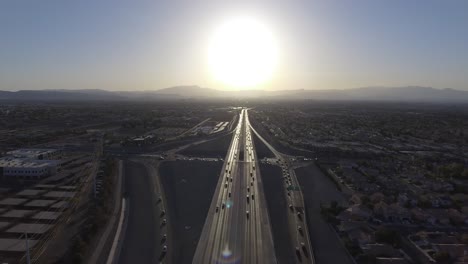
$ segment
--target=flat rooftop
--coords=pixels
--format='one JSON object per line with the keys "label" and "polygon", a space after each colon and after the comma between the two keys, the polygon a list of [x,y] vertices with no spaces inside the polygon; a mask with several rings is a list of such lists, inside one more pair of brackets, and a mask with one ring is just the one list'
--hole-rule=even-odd
{"label": "flat rooftop", "polygon": [[[10,239],[0,238],[0,251],[7,252],[25,252],[26,250],[26,244],[24,239]],[[31,249],[32,248],[37,244],[38,240],[34,240],[28,239],[29,248]]]}
{"label": "flat rooftop", "polygon": [[5,198],[7,199],[0,200],[0,205],[19,205],[27,201],[27,199],[19,198]]}
{"label": "flat rooftop", "polygon": [[68,190],[75,190],[76,188],[76,186],[60,186],[59,189]]}
{"label": "flat rooftop", "polygon": [[0,222],[0,230],[11,224],[10,222]]}
{"label": "flat rooftop", "polygon": [[44,197],[53,198],[71,198],[75,196],[76,192],[58,191],[51,191],[43,195]]}
{"label": "flat rooftop", "polygon": [[56,202],[56,200],[48,200],[36,199],[38,200],[33,200],[24,205],[26,206],[35,207],[46,207]]}
{"label": "flat rooftop", "polygon": [[68,208],[69,204],[69,202],[65,201],[60,201],[55,204],[51,205],[51,208],[57,209]]}
{"label": "flat rooftop", "polygon": [[10,218],[24,218],[25,216],[30,214],[34,212],[33,210],[11,210],[1,215],[1,217]]}
{"label": "flat rooftop", "polygon": [[57,165],[57,161],[45,160],[38,160],[25,158],[7,157],[2,157],[4,158],[0,158],[0,167],[21,168],[45,168],[51,166]]}
{"label": "flat rooftop", "polygon": [[17,195],[22,196],[36,196],[41,193],[45,191],[41,190],[36,190],[30,189],[26,189],[22,191],[17,193]]}
{"label": "flat rooftop", "polygon": [[24,223],[20,223],[7,230],[6,232],[11,233],[17,233],[22,234],[26,233],[31,234],[42,234],[48,231],[52,226],[53,225],[44,224]]}
{"label": "flat rooftop", "polygon": [[60,215],[63,213],[59,212],[41,211],[32,217],[33,219],[42,220],[55,220],[60,217]]}
{"label": "flat rooftop", "polygon": [[56,185],[48,184],[39,184],[34,186],[35,188],[46,189],[52,189],[56,187]]}
{"label": "flat rooftop", "polygon": [[29,149],[19,149],[7,152],[8,155],[23,157],[26,156],[36,156],[40,155],[51,154],[57,151],[57,149],[36,149],[33,148]]}

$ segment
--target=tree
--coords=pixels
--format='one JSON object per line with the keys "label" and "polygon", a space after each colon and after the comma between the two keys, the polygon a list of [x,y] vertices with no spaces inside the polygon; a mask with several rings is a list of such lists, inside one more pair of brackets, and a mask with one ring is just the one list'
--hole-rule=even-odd
{"label": "tree", "polygon": [[433,256],[434,260],[436,260],[437,263],[450,263],[451,261],[451,257],[448,253],[443,251],[438,251],[440,252],[436,252]]}
{"label": "tree", "polygon": [[463,234],[461,237],[461,242],[464,244],[468,244],[468,234]]}
{"label": "tree", "polygon": [[393,230],[384,227],[380,227],[375,233],[375,238],[377,242],[390,244],[393,245],[399,245],[400,241],[400,237],[397,231]]}
{"label": "tree", "polygon": [[458,178],[463,177],[466,169],[465,169],[463,164],[459,163],[453,163],[440,167],[440,173],[442,177],[447,178],[454,178],[452,177]]}
{"label": "tree", "polygon": [[333,208],[337,208],[338,204],[339,203],[335,200],[333,200],[332,202],[331,200],[330,207]]}
{"label": "tree", "polygon": [[358,263],[374,264],[377,263],[377,257],[374,255],[364,254],[362,254],[357,257]]}
{"label": "tree", "polygon": [[345,246],[348,251],[352,256],[356,256],[363,252],[362,251],[360,247],[355,243],[352,241],[347,237],[343,239],[343,242]]}
{"label": "tree", "polygon": [[465,168],[461,174],[461,178],[466,179],[468,179],[468,168]]}
{"label": "tree", "polygon": [[362,194],[361,199],[362,204],[369,207],[371,205],[371,201],[369,196],[365,195],[363,195]]}
{"label": "tree", "polygon": [[79,237],[75,238],[73,243],[71,252],[73,252],[72,255],[72,263],[82,263],[84,258],[84,256],[87,246],[85,242],[83,240],[81,236],[77,236]]}

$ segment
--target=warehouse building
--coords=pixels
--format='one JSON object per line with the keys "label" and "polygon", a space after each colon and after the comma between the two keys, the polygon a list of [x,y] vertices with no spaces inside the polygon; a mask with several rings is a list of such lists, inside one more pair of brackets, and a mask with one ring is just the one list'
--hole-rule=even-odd
{"label": "warehouse building", "polygon": [[56,160],[61,158],[62,154],[61,150],[55,149],[19,149],[11,151],[10,151],[6,153],[8,155],[17,158],[35,159],[38,160]]}
{"label": "warehouse building", "polygon": [[35,160],[24,158],[8,157],[0,158],[0,178],[4,179],[13,177],[19,179],[33,180],[37,180],[54,175],[55,175],[60,165],[59,161],[51,160]]}

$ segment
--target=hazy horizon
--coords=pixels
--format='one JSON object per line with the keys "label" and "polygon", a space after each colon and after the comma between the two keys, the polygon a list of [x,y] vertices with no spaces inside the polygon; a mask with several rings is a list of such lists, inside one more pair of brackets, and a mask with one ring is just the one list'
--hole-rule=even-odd
{"label": "hazy horizon", "polygon": [[330,90],[343,91],[357,89],[375,88],[376,89],[384,89],[388,88],[393,89],[403,89],[411,87],[422,88],[428,88],[438,90],[442,90],[449,89],[461,91],[468,91],[468,89],[461,89],[449,87],[435,87],[415,85],[395,86],[396,87],[386,86],[376,86],[378,85],[370,86],[355,87],[337,88],[328,88],[312,89],[302,88],[292,89],[294,88],[286,89],[268,89],[256,88],[233,90],[234,89],[225,88],[207,87],[195,84],[188,84],[184,85],[176,85],[165,87],[150,89],[125,89],[119,90],[103,88],[55,88],[33,89],[15,89],[17,90],[0,89],[0,91],[4,91],[11,92],[35,90],[50,91],[61,91],[96,90],[100,90],[114,92],[154,92],[169,89],[181,87],[196,87],[204,89],[210,89],[229,92],[255,91],[274,92],[294,90],[317,91],[326,91]]}
{"label": "hazy horizon", "polygon": [[[468,1],[396,1],[386,2],[364,1],[323,1],[319,2],[299,1],[237,1],[233,3],[214,1],[140,1],[136,2],[118,1],[81,1],[72,3],[50,0],[40,1],[3,1],[0,6],[2,48],[0,52],[0,90],[73,89],[98,89],[122,91],[141,90],[156,90],[186,84],[222,90],[275,90],[296,89],[317,90],[383,86],[387,87],[416,86],[468,90],[468,37],[466,33]],[[271,34],[277,51],[277,63],[267,80],[250,87],[234,87],[221,82],[214,77],[208,66],[208,46],[216,28],[226,20],[238,16],[247,16],[261,22]]]}

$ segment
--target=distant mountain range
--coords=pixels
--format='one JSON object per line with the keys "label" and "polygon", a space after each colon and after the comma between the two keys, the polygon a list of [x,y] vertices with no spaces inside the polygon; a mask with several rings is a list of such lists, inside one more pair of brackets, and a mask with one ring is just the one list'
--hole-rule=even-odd
{"label": "distant mountain range", "polygon": [[111,91],[95,89],[91,90],[22,90],[14,92],[8,91],[0,91],[0,100],[19,101],[129,101],[127,100],[135,101],[176,100],[193,98],[198,99],[230,99],[239,98],[273,100],[341,100],[364,101],[388,101],[411,102],[436,102],[459,103],[468,103],[468,91],[464,91],[452,89],[437,89],[429,87],[410,86],[406,87],[369,87],[338,90],[279,90],[275,91],[257,90],[227,91],[220,90],[195,86],[178,86],[152,91]]}

